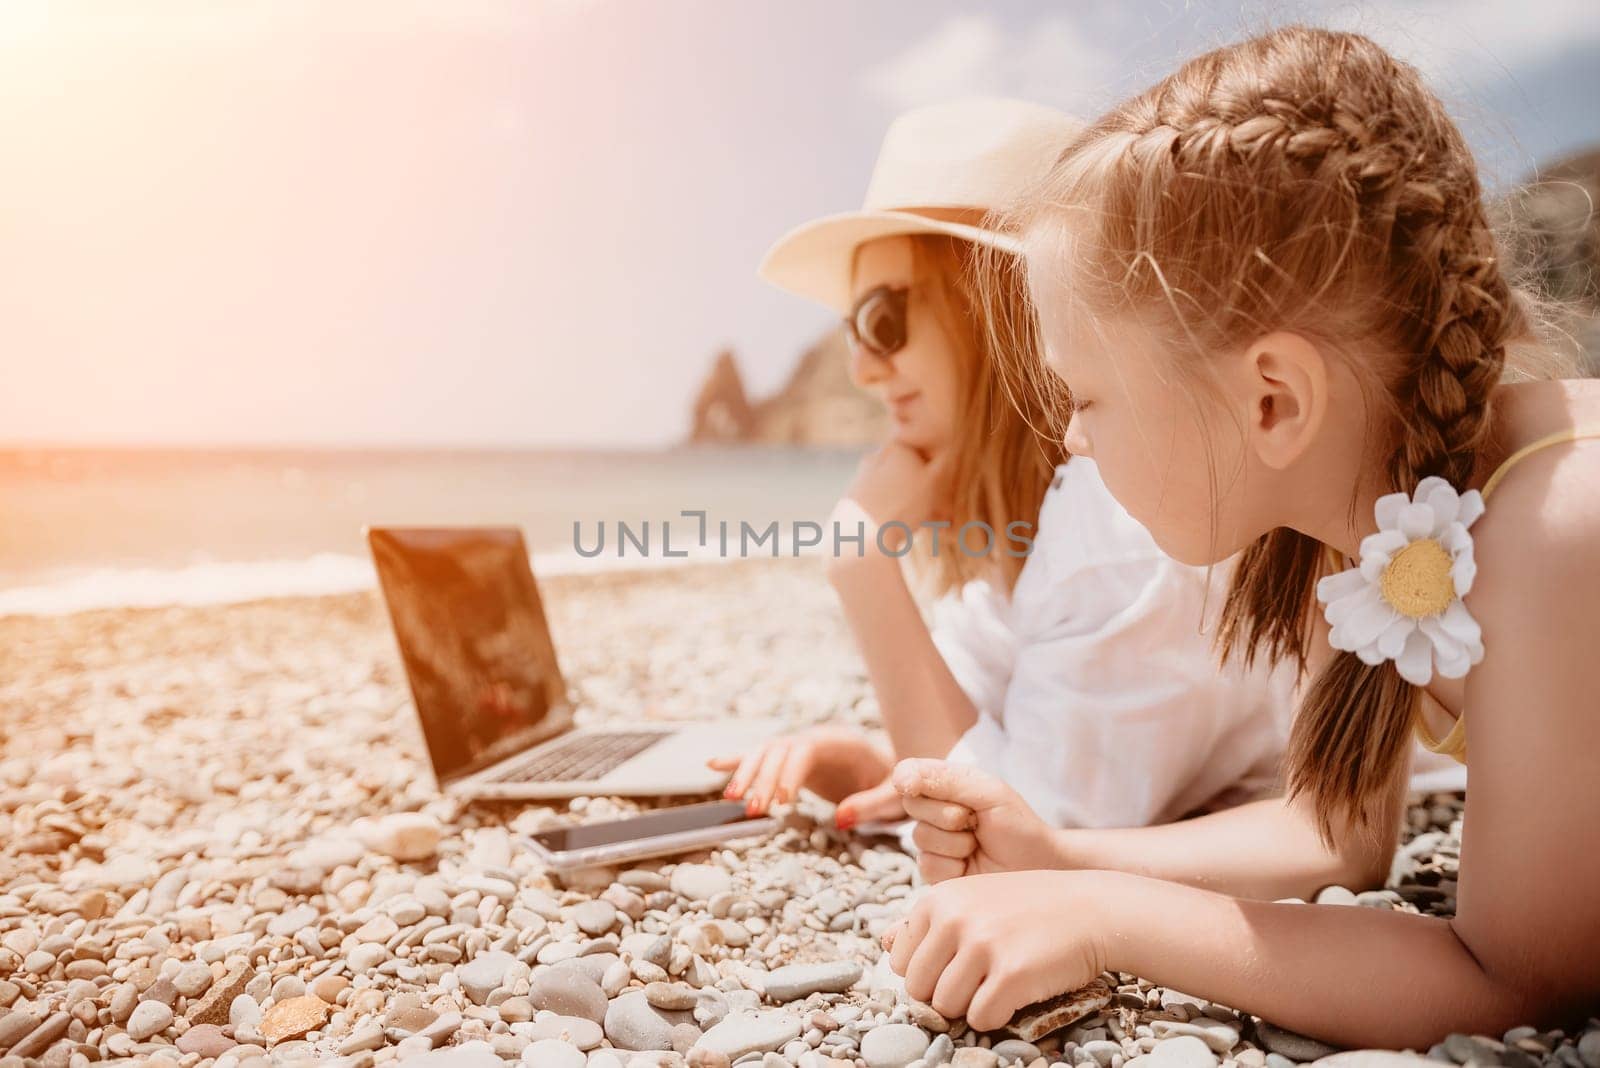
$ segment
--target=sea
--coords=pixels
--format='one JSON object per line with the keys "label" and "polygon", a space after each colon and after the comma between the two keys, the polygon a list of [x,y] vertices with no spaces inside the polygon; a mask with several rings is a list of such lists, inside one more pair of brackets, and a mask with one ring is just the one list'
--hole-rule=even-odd
{"label": "sea", "polygon": [[184,450],[0,449],[0,614],[60,614],[95,608],[213,603],[361,590],[376,583],[362,537],[366,525],[514,525],[523,529],[537,575],[641,568],[816,551],[807,523],[822,524],[862,458],[859,450],[765,446],[693,446],[650,451],[570,450]]}

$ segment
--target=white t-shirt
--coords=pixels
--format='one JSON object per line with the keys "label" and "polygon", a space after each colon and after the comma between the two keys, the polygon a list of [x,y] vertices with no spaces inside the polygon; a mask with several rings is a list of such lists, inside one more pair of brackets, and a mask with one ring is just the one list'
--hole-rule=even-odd
{"label": "white t-shirt", "polygon": [[971,582],[932,605],[932,636],[951,671],[981,715],[947,757],[998,774],[1052,825],[1087,827],[1140,826],[1179,819],[1231,792],[1240,797],[1267,792],[1277,781],[1291,710],[1293,670],[1246,669],[1236,662],[1220,668],[1206,621],[1215,621],[1225,598],[1230,567],[1207,570],[1179,564],[1160,551],[1151,537],[1108,493],[1092,461],[1077,456],[1061,467],[1042,504],[1033,547],[1009,596],[984,581]]}

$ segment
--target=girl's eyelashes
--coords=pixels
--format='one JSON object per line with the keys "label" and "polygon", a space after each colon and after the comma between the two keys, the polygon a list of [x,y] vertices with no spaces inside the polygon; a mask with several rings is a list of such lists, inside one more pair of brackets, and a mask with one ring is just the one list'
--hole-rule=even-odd
{"label": "girl's eyelashes", "polygon": [[1080,398],[1074,396],[1070,398],[1070,412],[1075,415],[1084,411],[1093,405],[1092,401]]}

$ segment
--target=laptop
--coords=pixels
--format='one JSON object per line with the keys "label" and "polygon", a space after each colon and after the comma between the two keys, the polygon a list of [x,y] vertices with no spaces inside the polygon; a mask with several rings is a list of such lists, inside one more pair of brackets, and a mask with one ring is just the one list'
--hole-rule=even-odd
{"label": "laptop", "polygon": [[443,792],[474,798],[551,799],[588,795],[657,796],[721,791],[729,775],[706,768],[709,757],[744,751],[784,728],[780,721],[731,719],[714,723],[625,723],[577,727],[524,540],[517,528],[374,528],[366,534],[438,785]]}

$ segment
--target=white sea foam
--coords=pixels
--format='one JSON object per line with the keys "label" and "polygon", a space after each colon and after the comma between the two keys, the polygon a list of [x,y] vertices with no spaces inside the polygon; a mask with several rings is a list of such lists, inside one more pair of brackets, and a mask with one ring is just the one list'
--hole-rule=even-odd
{"label": "white sea foam", "polygon": [[[377,581],[370,559],[346,554],[320,553],[308,558],[242,562],[201,562],[177,568],[97,568],[60,572],[34,584],[0,589],[0,615],[62,615],[103,608],[222,604],[272,598],[330,595],[374,589]],[[572,552],[533,553],[531,562],[537,576],[652,570],[682,565],[725,562],[736,558],[720,556],[713,545],[679,557],[603,554],[587,558]],[[779,546],[780,556],[791,556],[793,547],[786,543]],[[801,553],[811,555],[818,549],[806,546]]]}

